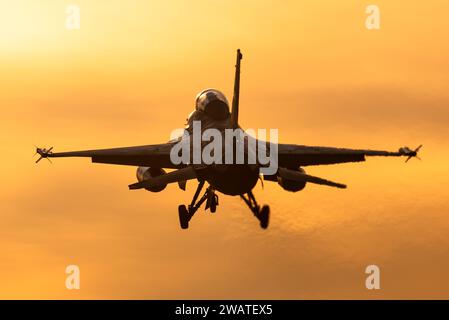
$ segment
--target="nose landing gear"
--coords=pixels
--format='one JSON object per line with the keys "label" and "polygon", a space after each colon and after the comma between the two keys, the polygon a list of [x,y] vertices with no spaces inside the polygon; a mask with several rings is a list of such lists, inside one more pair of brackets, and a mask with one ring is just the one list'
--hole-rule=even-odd
{"label": "nose landing gear", "polygon": [[199,201],[197,201],[200,193],[204,186],[205,181],[201,180],[199,184],[192,200],[191,204],[187,207],[184,205],[180,205],[178,208],[179,217],[180,225],[182,229],[188,229],[189,225],[189,222],[193,216],[203,203],[206,201],[206,209],[210,209],[212,213],[216,212],[216,208],[218,204],[218,197],[215,193],[215,191],[210,185],[206,190],[206,191]]}
{"label": "nose landing gear", "polygon": [[215,194],[214,190],[210,187],[209,186],[207,193],[207,198],[205,210],[210,209],[211,213],[215,213],[216,212],[216,208],[218,205],[218,195]]}

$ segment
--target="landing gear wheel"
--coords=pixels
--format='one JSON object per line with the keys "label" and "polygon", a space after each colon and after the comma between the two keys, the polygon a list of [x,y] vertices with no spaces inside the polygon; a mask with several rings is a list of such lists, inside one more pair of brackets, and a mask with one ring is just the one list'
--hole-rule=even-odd
{"label": "landing gear wheel", "polygon": [[190,215],[185,205],[179,205],[178,209],[180,225],[182,229],[188,229],[189,225]]}
{"label": "landing gear wheel", "polygon": [[264,205],[261,209],[260,207],[257,203],[255,198],[252,192],[251,191],[246,194],[239,195],[244,201],[250,209],[256,218],[259,220],[261,228],[265,229],[267,228],[269,223],[270,209],[268,205]]}
{"label": "landing gear wheel", "polygon": [[258,217],[260,221],[260,224],[261,228],[265,229],[268,227],[270,214],[270,209],[268,205],[264,205],[260,211]]}
{"label": "landing gear wheel", "polygon": [[214,193],[212,196],[210,203],[210,209],[211,213],[215,213],[216,212],[216,208],[218,204],[218,196]]}

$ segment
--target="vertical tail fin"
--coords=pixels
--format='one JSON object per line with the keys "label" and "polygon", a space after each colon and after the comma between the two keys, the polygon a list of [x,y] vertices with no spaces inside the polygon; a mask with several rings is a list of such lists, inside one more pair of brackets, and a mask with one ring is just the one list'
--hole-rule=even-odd
{"label": "vertical tail fin", "polygon": [[239,100],[240,78],[240,64],[241,60],[243,57],[239,49],[238,48],[237,52],[237,56],[235,68],[236,68],[235,73],[234,91],[233,96],[232,105],[231,120],[231,124],[232,124],[234,128],[238,127],[238,122],[239,104]]}

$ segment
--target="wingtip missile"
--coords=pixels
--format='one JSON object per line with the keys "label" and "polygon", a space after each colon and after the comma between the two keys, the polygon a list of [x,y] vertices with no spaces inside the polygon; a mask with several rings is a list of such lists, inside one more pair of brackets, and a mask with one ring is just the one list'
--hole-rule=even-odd
{"label": "wingtip missile", "polygon": [[420,149],[421,149],[423,145],[422,144],[413,150],[407,147],[403,147],[399,149],[399,153],[402,155],[407,156],[406,161],[405,159],[406,164],[411,158],[416,158],[420,160],[422,159],[418,156],[418,153]]}
{"label": "wingtip missile", "polygon": [[47,159],[50,163],[52,163],[50,159],[48,158],[49,156],[52,152],[53,147],[48,148],[50,149],[36,147],[36,153],[34,154],[39,154],[40,157],[37,159],[35,163],[36,163],[40,162],[43,158]]}

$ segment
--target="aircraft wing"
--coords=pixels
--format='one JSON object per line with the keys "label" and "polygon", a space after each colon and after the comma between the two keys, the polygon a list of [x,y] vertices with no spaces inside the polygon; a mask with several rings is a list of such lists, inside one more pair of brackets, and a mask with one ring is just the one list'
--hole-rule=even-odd
{"label": "aircraft wing", "polygon": [[396,157],[405,156],[409,158],[416,157],[418,151],[420,147],[414,150],[411,150],[407,147],[400,148],[397,152],[374,150],[352,149],[341,148],[323,147],[285,144],[278,144],[278,163],[279,167],[285,167],[290,168],[302,166],[333,164],[365,161],[365,156],[391,156]]}
{"label": "aircraft wing", "polygon": [[37,153],[43,158],[74,157],[90,157],[93,163],[99,163],[136,166],[143,166],[165,168],[180,168],[185,166],[183,165],[174,165],[170,159],[170,151],[175,143],[167,143],[161,144],[127,147],[107,149],[77,151],[61,152],[50,152],[44,149],[37,149]]}

